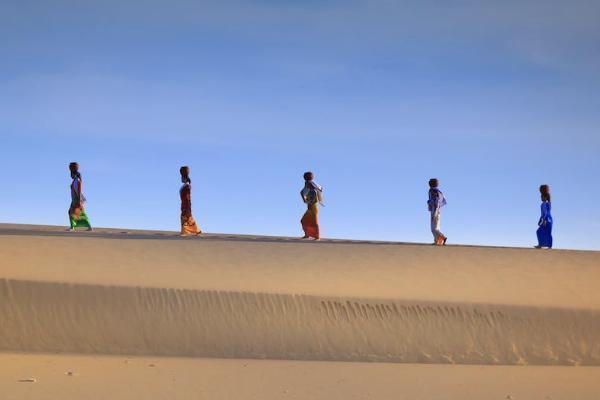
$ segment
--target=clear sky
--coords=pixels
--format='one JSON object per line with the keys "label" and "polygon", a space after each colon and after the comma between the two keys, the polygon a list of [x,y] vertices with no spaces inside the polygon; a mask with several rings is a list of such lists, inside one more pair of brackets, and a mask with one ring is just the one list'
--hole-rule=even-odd
{"label": "clear sky", "polygon": [[428,178],[438,177],[448,201],[441,220],[450,243],[532,246],[536,241],[540,183],[549,183],[552,187],[555,248],[600,249],[600,184],[600,1],[312,1],[182,1],[78,1],[1,0],[0,5],[0,222],[66,224],[70,199],[68,162],[80,162],[89,217],[95,226],[178,230],[179,220],[179,165],[191,165],[194,215],[204,231],[300,236],[302,172],[312,170],[325,190],[326,206],[320,214],[324,237],[432,242],[426,205]]}

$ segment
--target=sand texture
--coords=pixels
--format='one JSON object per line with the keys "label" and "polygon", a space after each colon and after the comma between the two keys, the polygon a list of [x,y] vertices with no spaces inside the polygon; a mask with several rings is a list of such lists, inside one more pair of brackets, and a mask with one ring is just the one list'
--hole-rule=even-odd
{"label": "sand texture", "polygon": [[461,365],[325,362],[277,360],[263,360],[109,356],[0,353],[0,384],[2,400],[63,400],[67,399],[106,400],[232,400],[240,399],[261,400],[460,400],[597,400],[600,388],[598,367],[489,366]]}
{"label": "sand texture", "polygon": [[[260,397],[261,386],[255,382],[239,398],[295,398],[335,398],[386,398],[396,393],[395,374],[429,380],[442,373],[456,376],[457,383],[447,378],[444,391],[479,374],[485,382],[470,394],[487,393],[485,386],[514,397],[502,384],[513,382],[512,388],[534,398],[547,398],[525,383],[553,379],[545,396],[577,393],[581,399],[600,389],[600,384],[589,376],[600,376],[600,252],[459,246],[435,247],[421,244],[324,240],[318,243],[289,238],[261,237],[212,234],[197,238],[179,238],[172,233],[101,229],[93,232],[67,233],[56,227],[6,225],[0,225],[0,352],[0,360],[10,360],[24,368],[37,368],[38,375],[48,375],[42,360],[88,366],[92,370],[105,365],[120,365],[125,356],[141,360],[158,356],[174,375],[194,376],[185,365],[201,374],[212,366],[232,372],[249,362],[272,379],[286,369],[300,371],[315,391],[280,393],[277,384],[262,385],[270,394]],[[434,388],[419,388],[414,382],[405,388],[415,398],[448,398]],[[334,384],[335,379],[352,380],[355,375],[380,373],[379,381],[352,381],[355,391]],[[41,381],[23,382],[13,375],[10,393],[17,398],[24,385],[41,387]],[[140,369],[135,379],[153,379],[156,370]],[[0,367],[0,379],[16,371],[12,365]],[[213,382],[214,398],[228,398]],[[317,371],[331,377],[330,386],[320,381]],[[49,379],[48,384],[60,386],[56,377]],[[388,386],[374,390],[375,384]]]}
{"label": "sand texture", "polygon": [[7,280],[0,280],[0,349],[27,351],[241,358],[260,358],[302,360],[378,361],[383,362],[544,365],[600,365],[600,312],[594,311],[499,305],[417,302],[262,293],[106,286]]}

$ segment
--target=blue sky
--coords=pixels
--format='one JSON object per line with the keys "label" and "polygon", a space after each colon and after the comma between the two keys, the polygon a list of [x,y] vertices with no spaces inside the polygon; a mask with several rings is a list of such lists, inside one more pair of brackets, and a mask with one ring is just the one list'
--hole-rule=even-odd
{"label": "blue sky", "polygon": [[600,3],[591,1],[297,1],[63,1],[44,2],[3,0],[0,4],[0,136],[1,222],[65,224],[69,199],[67,163],[76,159],[81,164],[90,219],[97,226],[178,230],[179,165],[189,164],[192,172],[194,214],[204,231],[300,236],[302,172],[312,170],[326,191],[326,205],[321,214],[322,232],[328,237],[431,242],[426,203],[428,178],[437,176],[448,199],[441,224],[451,243],[533,246],[539,209],[538,185],[545,182],[552,185],[556,248],[600,249],[597,176],[600,166]]}

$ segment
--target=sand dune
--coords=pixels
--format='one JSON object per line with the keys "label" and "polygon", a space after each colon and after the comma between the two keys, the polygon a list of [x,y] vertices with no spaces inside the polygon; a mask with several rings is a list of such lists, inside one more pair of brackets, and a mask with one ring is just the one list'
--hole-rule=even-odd
{"label": "sand dune", "polygon": [[200,238],[180,238],[173,232],[153,232],[98,229],[94,232],[69,233],[58,227],[24,227],[0,225],[0,278],[89,284],[93,285],[167,288],[340,297],[408,300],[432,302],[480,303],[566,308],[600,309],[600,252],[560,250],[545,251],[530,249],[463,246],[449,246],[442,248],[421,244],[324,240],[320,242],[306,242],[293,238],[223,235],[207,235]]}
{"label": "sand dune", "polygon": [[416,302],[298,295],[103,286],[8,280],[0,280],[0,349],[23,351],[247,358],[428,363],[574,365],[600,365],[600,311],[559,309],[498,305]]}
{"label": "sand dune", "polygon": [[[101,229],[94,232],[68,233],[56,227],[0,225],[0,352],[18,352],[33,363],[40,359],[26,354],[63,354],[207,357],[225,359],[316,360],[334,365],[336,361],[436,364],[463,364],[496,365],[600,366],[600,256],[599,252],[458,246],[439,248],[421,244],[324,240],[316,243],[284,238],[209,234],[199,238],[180,238],[172,233]],[[572,393],[591,393],[587,387]],[[597,366],[582,374],[598,373]],[[461,366],[460,374],[473,373]],[[85,363],[85,356],[73,358]]]}

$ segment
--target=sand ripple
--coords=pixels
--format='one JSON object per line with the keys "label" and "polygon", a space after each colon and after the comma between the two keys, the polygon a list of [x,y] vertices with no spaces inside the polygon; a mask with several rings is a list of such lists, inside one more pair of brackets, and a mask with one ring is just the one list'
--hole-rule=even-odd
{"label": "sand ripple", "polygon": [[498,305],[436,303],[278,294],[89,285],[0,279],[0,350],[23,351],[218,357],[223,358],[253,358],[431,363],[571,365],[600,365],[600,312],[592,310],[545,308]]}

